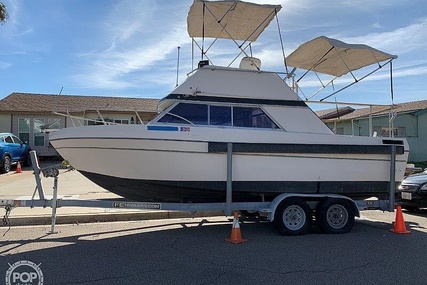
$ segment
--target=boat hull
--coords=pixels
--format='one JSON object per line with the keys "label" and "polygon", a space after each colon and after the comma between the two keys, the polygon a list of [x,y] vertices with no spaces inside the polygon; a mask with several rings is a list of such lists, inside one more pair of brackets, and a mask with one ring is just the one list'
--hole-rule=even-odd
{"label": "boat hull", "polygon": [[[165,181],[122,178],[81,171],[83,175],[96,184],[118,195],[131,200],[147,202],[168,202],[191,203],[226,202],[226,181]],[[372,197],[385,197],[389,192],[389,181],[383,181],[368,182],[364,181],[324,181],[320,182],[306,181],[233,181],[232,185],[233,193],[232,201],[237,202],[271,201],[278,195],[284,193],[317,194],[339,194],[347,196],[353,199],[364,199]]]}
{"label": "boat hull", "polygon": [[[332,135],[318,135],[284,134],[280,132],[269,132],[267,137],[262,137],[253,131],[223,130],[203,132],[202,128],[192,128],[191,132],[177,132],[173,134],[147,131],[144,126],[115,127],[114,126],[80,128],[76,130],[64,129],[62,137],[59,132],[51,141],[57,151],[85,176],[98,185],[112,192],[129,199],[138,201],[177,202],[225,202],[227,175],[227,144],[220,140],[220,136],[228,137],[233,145],[231,171],[233,195],[233,201],[252,201],[271,200],[281,193],[328,194],[340,194],[359,199],[382,196],[389,194],[390,176],[390,145],[385,145],[379,138],[360,138],[340,137]],[[408,153],[406,141],[402,141],[397,154],[395,175],[397,184],[403,177]],[[257,138],[250,143],[246,137]],[[200,141],[200,137],[208,138],[208,141]],[[133,133],[132,137],[125,134]]]}

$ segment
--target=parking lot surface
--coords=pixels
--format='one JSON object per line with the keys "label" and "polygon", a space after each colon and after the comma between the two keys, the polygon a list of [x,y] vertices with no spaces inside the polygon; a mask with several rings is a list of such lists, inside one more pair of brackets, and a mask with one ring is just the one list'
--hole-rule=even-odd
{"label": "parking lot surface", "polygon": [[[424,267],[427,262],[427,210],[414,213],[403,212],[406,226],[412,233],[407,235],[391,233],[396,213],[364,210],[350,233],[341,235],[322,234],[315,227],[308,235],[289,237],[279,235],[270,223],[257,220],[244,220],[241,226],[242,234],[249,241],[236,245],[224,241],[231,235],[232,220],[223,216],[170,219],[166,216],[160,219],[130,221],[82,223],[76,220],[67,224],[57,225],[55,234],[50,234],[49,220],[44,225],[0,227],[0,280],[5,280],[6,273],[17,262],[30,261],[37,265],[43,273],[44,284],[427,284],[427,272]],[[77,172],[62,170],[59,179],[59,195],[81,199],[120,198],[89,182]],[[14,199],[32,195],[35,185],[32,170],[28,169],[19,174],[12,173],[0,176],[0,194],[2,199]],[[12,211],[11,217],[35,217],[39,215],[50,216],[50,209],[17,208]],[[90,213],[110,214],[111,209],[67,209],[58,209],[59,215],[76,217]],[[47,194],[51,193],[52,179],[43,179]]]}
{"label": "parking lot surface", "polygon": [[427,224],[424,214],[417,216],[405,214],[412,233],[408,235],[400,235],[390,232],[390,223],[375,218],[383,213],[374,212],[369,219],[359,219],[350,233],[341,235],[330,235],[313,232],[307,235],[290,237],[279,235],[271,224],[266,222],[243,222],[242,235],[249,241],[236,245],[223,240],[231,234],[231,221],[226,218],[166,219],[161,220],[63,225],[57,227],[58,233],[49,235],[49,226],[14,227],[1,238],[0,255],[0,275],[8,270],[11,264],[23,260],[28,260],[40,266],[44,276],[44,284],[426,284],[427,274],[425,267],[427,260],[425,245],[427,241]]}

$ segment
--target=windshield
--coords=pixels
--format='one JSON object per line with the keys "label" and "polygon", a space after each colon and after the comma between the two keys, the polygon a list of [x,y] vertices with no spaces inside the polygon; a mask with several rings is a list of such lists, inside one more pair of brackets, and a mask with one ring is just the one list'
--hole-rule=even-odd
{"label": "windshield", "polygon": [[179,103],[175,106],[159,119],[156,121],[158,122],[170,124],[185,124],[198,125],[221,126],[239,127],[248,128],[257,128],[280,129],[267,115],[261,108],[257,107],[224,106],[199,104],[193,103]]}

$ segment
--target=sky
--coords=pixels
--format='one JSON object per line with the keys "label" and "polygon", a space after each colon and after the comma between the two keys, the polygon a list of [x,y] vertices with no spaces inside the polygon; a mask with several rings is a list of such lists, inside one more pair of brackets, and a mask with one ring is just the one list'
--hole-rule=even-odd
{"label": "sky", "polygon": [[[13,92],[23,92],[45,94],[86,95],[142,98],[162,98],[173,90],[177,82],[182,83],[200,58],[200,51],[192,48],[191,40],[186,31],[186,18],[192,0],[91,0],[58,0],[0,0],[6,5],[9,15],[7,22],[0,26],[0,100]],[[265,4],[280,4],[282,8],[278,15],[280,36],[275,19],[252,46],[253,56],[260,58],[262,62],[262,69],[272,71],[284,71],[283,55],[279,39],[282,38],[285,56],[289,54],[303,43],[319,36],[328,36],[348,43],[365,44],[399,57],[393,61],[393,98],[395,103],[423,100],[427,100],[427,10],[424,0],[321,0],[268,0],[254,0],[250,2]],[[378,72],[328,99],[332,101],[377,104],[391,104],[390,71],[388,64]],[[227,42],[217,42],[208,53],[216,65],[228,64],[238,52],[236,46]],[[312,76],[306,83],[300,82],[301,91],[300,97],[306,99],[320,87],[318,80],[315,85]],[[318,100],[338,89],[339,80],[311,99]],[[178,47],[179,51],[179,70],[177,75]],[[297,70],[297,77],[303,74],[303,70]],[[353,79],[349,78],[340,79],[344,82]]]}

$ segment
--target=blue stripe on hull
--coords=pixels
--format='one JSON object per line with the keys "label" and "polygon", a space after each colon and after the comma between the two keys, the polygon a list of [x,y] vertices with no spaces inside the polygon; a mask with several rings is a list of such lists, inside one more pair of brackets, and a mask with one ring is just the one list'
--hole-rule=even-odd
{"label": "blue stripe on hull", "polygon": [[152,131],[178,131],[178,127],[174,126],[147,126],[147,130]]}

